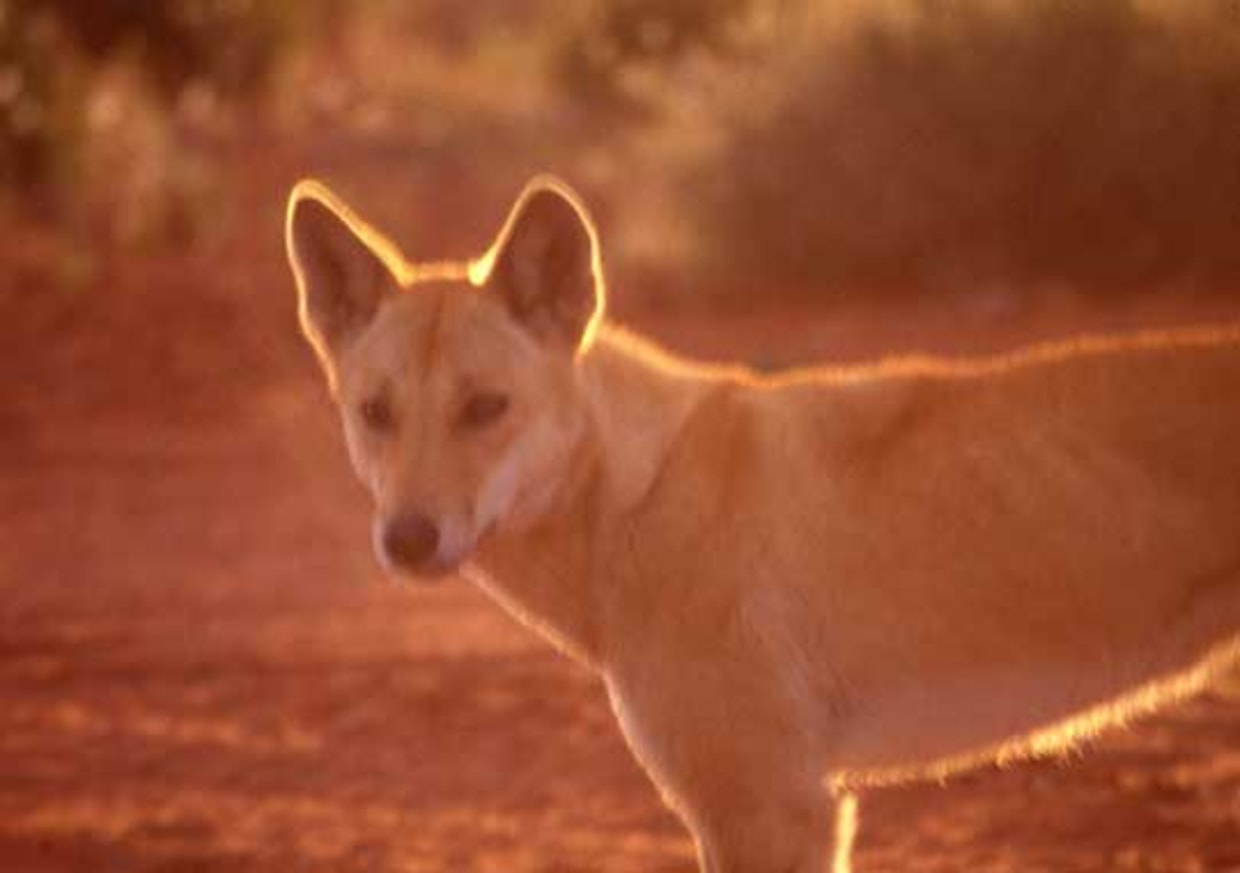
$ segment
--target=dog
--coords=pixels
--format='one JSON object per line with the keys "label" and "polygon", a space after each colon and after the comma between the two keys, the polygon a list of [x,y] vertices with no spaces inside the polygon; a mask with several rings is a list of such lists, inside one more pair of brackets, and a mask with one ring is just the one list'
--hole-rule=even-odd
{"label": "dog", "polygon": [[741,367],[687,362],[604,320],[605,287],[598,235],[579,198],[556,178],[539,177],[527,185],[488,251],[472,262],[415,264],[316,180],[299,182],[289,200],[285,240],[299,295],[300,321],[340,411],[352,465],[375,501],[374,546],[392,572],[427,580],[461,570],[521,620],[601,675],[630,748],[695,837],[701,869],[710,873],[815,873],[848,871],[858,792],[872,784],[933,776],[980,763],[1061,750],[1094,732],[1193,691],[1234,656],[1240,619],[1240,327],[1207,327],[1071,340],[983,360],[914,358],[762,376]]}

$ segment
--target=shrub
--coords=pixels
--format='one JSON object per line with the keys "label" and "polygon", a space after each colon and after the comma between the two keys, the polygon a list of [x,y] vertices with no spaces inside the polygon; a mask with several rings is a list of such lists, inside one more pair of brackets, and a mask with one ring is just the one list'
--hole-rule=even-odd
{"label": "shrub", "polygon": [[78,176],[89,144],[87,118],[96,82],[116,80],[113,68],[119,63],[136,71],[142,81],[134,84],[143,101],[143,125],[165,137],[172,111],[187,88],[193,86],[225,104],[246,100],[262,92],[304,19],[333,0],[301,3],[291,0],[188,0],[172,3],[153,3],[139,0],[0,0],[0,166],[6,168],[0,187],[27,205],[64,204],[66,183]]}
{"label": "shrub", "polygon": [[72,110],[76,80],[71,59],[57,65],[48,61],[60,51],[61,43],[51,20],[33,14],[25,7],[19,7],[0,0],[0,171],[0,189],[23,198],[32,197],[42,183],[60,176],[64,166],[64,149],[59,145],[74,142],[79,134],[79,118]]}
{"label": "shrub", "polygon": [[558,46],[552,50],[553,76],[567,95],[579,105],[597,113],[615,113],[628,117],[653,114],[660,106],[631,85],[634,73],[652,72],[658,77],[694,51],[726,56],[739,48],[738,30],[757,3],[753,0],[595,0],[565,26]]}
{"label": "shrub", "polygon": [[922,3],[910,20],[871,22],[847,39],[824,40],[781,70],[779,97],[767,112],[737,104],[725,106],[723,147],[686,176],[684,199],[693,203],[710,262],[738,277],[770,276],[797,287],[852,283],[982,280],[1056,281],[1104,288],[1180,277],[1240,279],[1240,248],[1233,239],[1240,214],[1240,30],[1234,17],[1173,25],[1146,17],[1130,0],[997,5],[975,2]]}

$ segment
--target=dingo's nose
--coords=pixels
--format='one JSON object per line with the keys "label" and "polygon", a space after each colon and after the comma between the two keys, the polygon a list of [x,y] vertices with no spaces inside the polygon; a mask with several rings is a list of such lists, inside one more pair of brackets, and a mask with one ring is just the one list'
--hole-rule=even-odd
{"label": "dingo's nose", "polygon": [[435,524],[425,516],[414,512],[400,514],[384,524],[381,541],[386,558],[394,565],[410,570],[416,570],[428,562],[436,553],[439,544],[440,534]]}

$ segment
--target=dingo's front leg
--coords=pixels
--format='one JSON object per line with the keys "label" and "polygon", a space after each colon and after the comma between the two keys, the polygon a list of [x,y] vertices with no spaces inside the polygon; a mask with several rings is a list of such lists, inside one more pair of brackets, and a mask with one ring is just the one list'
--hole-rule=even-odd
{"label": "dingo's front leg", "polygon": [[702,869],[707,873],[850,873],[849,860],[855,828],[855,800],[850,794],[833,798],[821,786],[807,787],[785,796],[772,796],[759,808],[746,809],[729,803],[729,798],[706,799],[701,810],[686,813],[697,840]]}
{"label": "dingo's front leg", "polygon": [[610,675],[607,682],[620,723],[635,754],[695,836],[703,873],[847,873],[855,809],[851,796],[834,797],[822,781],[822,751],[805,730],[805,723],[771,700],[729,698],[736,690],[705,681],[682,683],[666,673],[657,680],[625,683]]}

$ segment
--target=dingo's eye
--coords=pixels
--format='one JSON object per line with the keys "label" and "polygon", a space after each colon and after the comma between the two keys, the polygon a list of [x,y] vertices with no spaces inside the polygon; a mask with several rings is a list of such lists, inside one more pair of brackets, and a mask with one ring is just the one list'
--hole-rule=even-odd
{"label": "dingo's eye", "polygon": [[378,396],[365,399],[359,406],[359,413],[362,420],[367,427],[375,432],[384,433],[389,432],[395,427],[395,418],[389,401],[385,397]]}
{"label": "dingo's eye", "polygon": [[504,394],[493,391],[479,391],[468,398],[460,413],[459,422],[461,427],[465,429],[481,429],[499,420],[510,406],[509,398]]}

